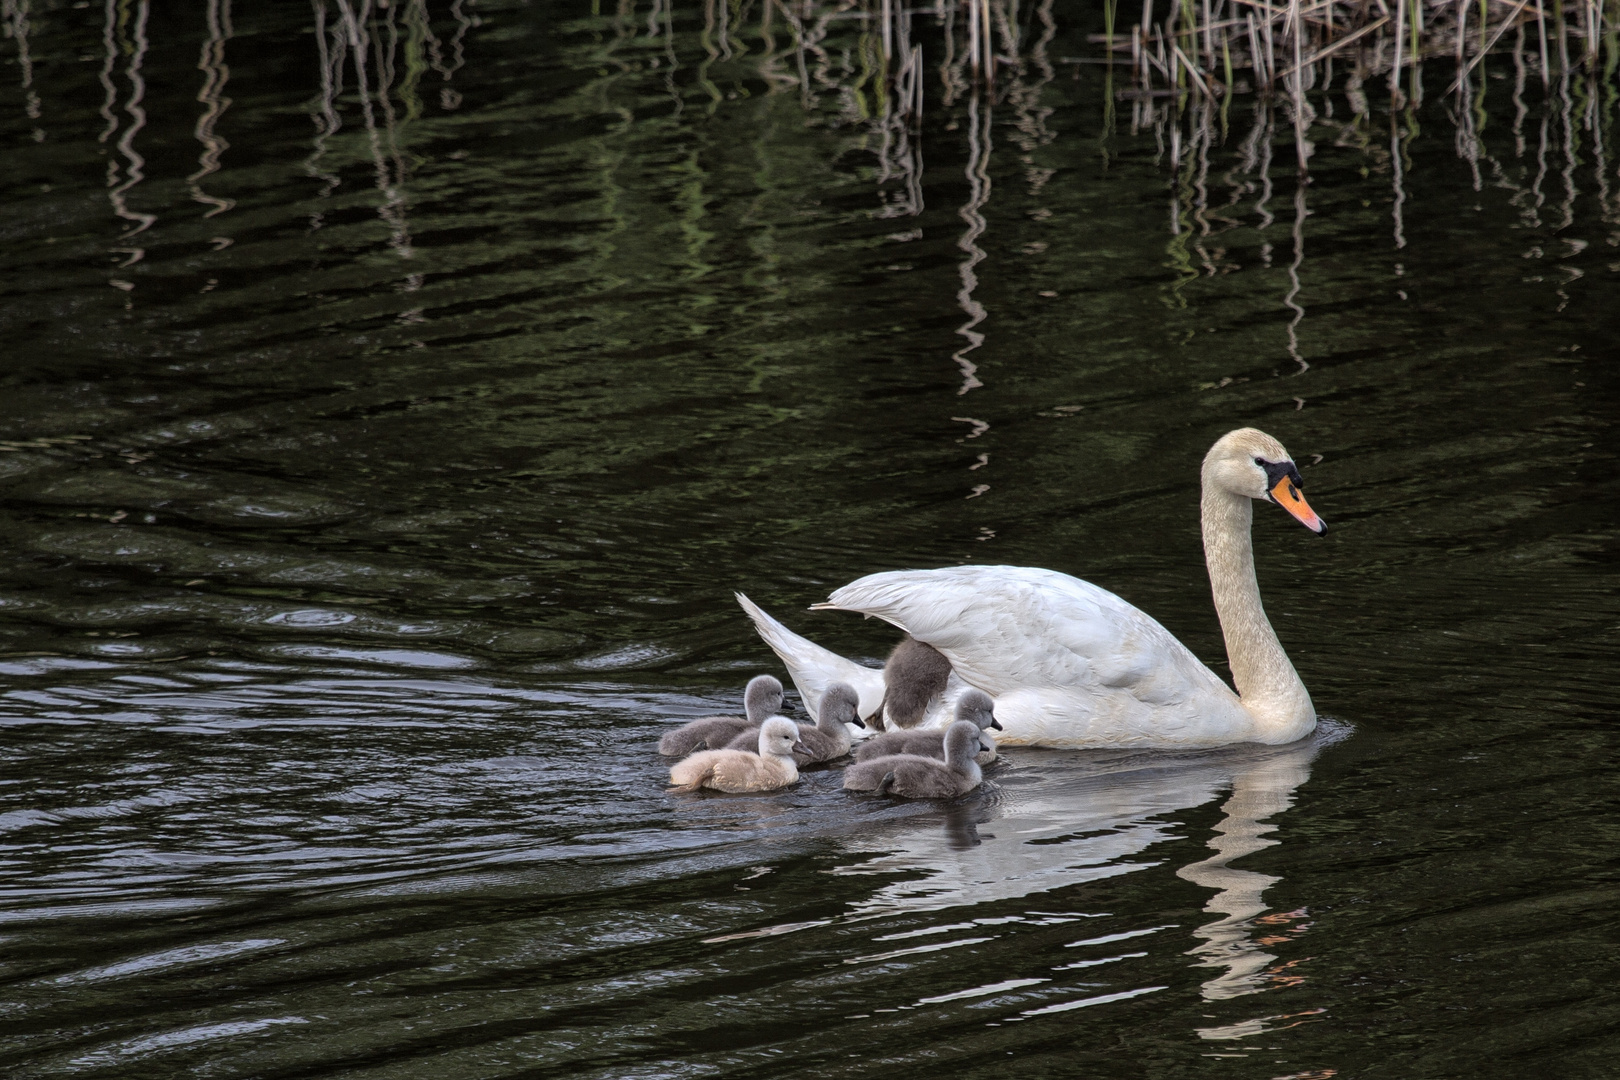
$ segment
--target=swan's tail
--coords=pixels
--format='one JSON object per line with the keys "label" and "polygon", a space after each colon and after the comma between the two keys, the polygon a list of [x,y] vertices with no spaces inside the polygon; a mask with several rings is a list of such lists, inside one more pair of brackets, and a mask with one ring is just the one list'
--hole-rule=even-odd
{"label": "swan's tail", "polygon": [[859,697],[858,712],[864,721],[881,707],[885,689],[881,670],[863,666],[833,653],[796,634],[761,609],[739,591],[735,598],[753,621],[760,636],[776,653],[786,666],[793,681],[812,716],[819,716],[822,697],[833,683],[842,682],[854,688]]}

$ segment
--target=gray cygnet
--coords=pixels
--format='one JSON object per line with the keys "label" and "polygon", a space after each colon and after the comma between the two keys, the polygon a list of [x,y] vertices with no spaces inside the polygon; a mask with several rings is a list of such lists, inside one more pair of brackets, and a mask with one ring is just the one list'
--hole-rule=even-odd
{"label": "gray cygnet", "polygon": [[711,716],[694,720],[662,736],[659,745],[659,753],[664,756],[683,757],[697,750],[706,748],[721,749],[739,732],[751,726],[757,727],[782,710],[785,692],[780,681],[770,675],[760,675],[749,681],[743,698],[747,717]]}
{"label": "gray cygnet", "polygon": [[854,764],[845,769],[843,786],[848,790],[864,791],[910,798],[955,798],[974,790],[982,782],[982,772],[974,757],[984,748],[980,729],[972,721],[956,721],[945,731],[943,739],[944,760],[908,754],[900,754],[874,758]]}
{"label": "gray cygnet", "polygon": [[[853,741],[845,724],[850,723],[863,728],[867,725],[858,718],[858,693],[846,683],[833,683],[822,698],[818,722],[815,726],[799,724],[799,740],[806,749],[804,754],[795,753],[795,760],[800,767],[836,759],[849,753]],[[749,750],[757,740],[758,729],[750,728],[742,731],[727,744],[727,748]]]}
{"label": "gray cygnet", "polygon": [[885,730],[887,725],[902,729],[913,728],[923,721],[929,702],[944,691],[951,671],[950,662],[933,647],[908,636],[897,645],[887,659],[884,669],[885,696],[875,715],[878,722],[873,725],[876,730]]}
{"label": "gray cygnet", "polygon": [[[878,757],[900,754],[908,754],[944,760],[944,743],[938,730],[889,731],[864,742],[855,750],[856,761],[862,762]],[[987,729],[1001,730],[1002,726],[994,717],[992,699],[984,692],[974,689],[963,694],[957,704],[955,720],[973,722],[981,731],[981,748],[975,759],[980,766],[989,764],[997,758],[996,742]]]}

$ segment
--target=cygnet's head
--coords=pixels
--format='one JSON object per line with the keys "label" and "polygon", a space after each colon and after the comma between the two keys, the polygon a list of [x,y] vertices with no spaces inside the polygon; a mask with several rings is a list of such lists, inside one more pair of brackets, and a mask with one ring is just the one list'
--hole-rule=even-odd
{"label": "cygnet's head", "polygon": [[784,701],[784,690],[779,680],[769,675],[762,675],[751,679],[746,688],[744,701],[746,715],[751,723],[762,723],[765,719],[781,712]]}
{"label": "cygnet's head", "polygon": [[1253,428],[1243,428],[1227,433],[1216,442],[1205,457],[1202,468],[1202,483],[1206,489],[1218,489],[1257,500],[1271,502],[1281,506],[1295,518],[1318,535],[1325,534],[1326,525],[1307,503],[1302,492],[1303,484],[1298,468],[1282,444],[1270,435]]}
{"label": "cygnet's head", "polygon": [[959,700],[956,711],[956,720],[971,722],[979,729],[991,728],[1002,730],[1002,726],[996,719],[993,712],[994,704],[989,695],[976,689],[966,691]]}
{"label": "cygnet's head", "polygon": [[824,694],[820,707],[819,726],[826,727],[830,724],[839,724],[850,723],[865,729],[865,724],[858,716],[859,695],[852,687],[844,683],[833,683]]}
{"label": "cygnet's head", "polygon": [[981,729],[971,721],[957,720],[947,729],[944,740],[946,759],[948,763],[959,763],[973,760],[979,752],[993,750],[993,746],[986,745],[981,736]]}
{"label": "cygnet's head", "polygon": [[790,757],[795,752],[808,754],[807,750],[799,740],[798,726],[792,721],[782,717],[772,717],[763,724],[760,731],[758,748],[760,756]]}

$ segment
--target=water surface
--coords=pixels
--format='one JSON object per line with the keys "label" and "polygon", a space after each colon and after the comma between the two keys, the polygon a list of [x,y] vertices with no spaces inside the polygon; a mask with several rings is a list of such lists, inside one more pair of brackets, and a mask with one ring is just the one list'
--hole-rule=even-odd
{"label": "water surface", "polygon": [[[1441,64],[1411,114],[1317,89],[1310,183],[1299,183],[1285,110],[1238,95],[1222,111],[1110,98],[1087,38],[1102,18],[1029,7],[1021,61],[988,90],[928,77],[921,123],[892,124],[861,65],[872,44],[853,17],[793,29],[790,7],[476,3],[179,10],[117,0],[16,6],[0,100],[4,216],[0,631],[0,1062],[8,1076],[1003,1076],[1234,1077],[1610,1075],[1615,1055],[1615,669],[1620,638],[1620,489],[1614,459],[1620,211],[1612,85],[1487,63],[1460,108]],[[864,572],[986,561],[1054,567],[1118,591],[1225,670],[1198,544],[1196,467],[1214,437],[1258,425],[1289,445],[1332,532],[1322,541],[1263,507],[1254,531],[1267,608],[1326,721],[1302,744],[1186,754],[1009,750],[981,793],[951,806],[850,798],[828,770],[772,797],[669,796],[654,746],[667,724],[735,704],[749,675],[779,669],[730,597],[737,588],[826,646],[876,663],[894,632],[807,605]],[[945,31],[926,23],[925,59],[940,63]]]}

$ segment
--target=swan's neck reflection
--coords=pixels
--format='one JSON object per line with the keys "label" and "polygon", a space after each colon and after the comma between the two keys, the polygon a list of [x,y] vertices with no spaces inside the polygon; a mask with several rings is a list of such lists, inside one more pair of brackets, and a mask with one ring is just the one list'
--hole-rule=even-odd
{"label": "swan's neck reflection", "polygon": [[1221,808],[1225,818],[1213,828],[1215,834],[1208,843],[1216,854],[1178,869],[1177,876],[1196,885],[1217,891],[1202,910],[1221,917],[1192,931],[1205,942],[1190,952],[1203,958],[1201,966],[1221,968],[1223,973],[1203,983],[1202,994],[1206,1000],[1219,1000],[1264,990],[1264,971],[1276,958],[1251,938],[1255,918],[1267,909],[1262,893],[1281,879],[1228,865],[1234,860],[1280,842],[1263,836],[1274,827],[1268,820],[1290,807],[1295,790],[1309,778],[1309,760],[1285,757],[1262,762],[1234,775],[1232,793]]}

